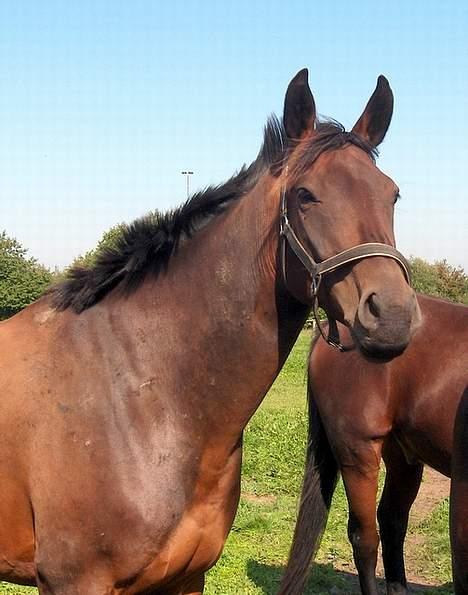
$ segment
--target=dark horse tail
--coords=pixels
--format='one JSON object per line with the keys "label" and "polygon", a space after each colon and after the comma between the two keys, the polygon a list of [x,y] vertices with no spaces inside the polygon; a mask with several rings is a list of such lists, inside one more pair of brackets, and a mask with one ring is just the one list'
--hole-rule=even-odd
{"label": "dark horse tail", "polygon": [[311,390],[309,381],[308,403],[309,419],[308,444],[304,478],[299,511],[288,562],[278,595],[299,595],[303,592],[307,578],[309,566],[319,546],[326,524],[333,494],[335,489],[338,473],[338,467],[332,452]]}

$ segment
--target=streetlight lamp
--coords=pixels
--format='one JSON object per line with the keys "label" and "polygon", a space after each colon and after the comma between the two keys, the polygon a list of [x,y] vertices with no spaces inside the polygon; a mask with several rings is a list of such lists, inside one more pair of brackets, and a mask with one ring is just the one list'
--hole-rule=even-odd
{"label": "streetlight lamp", "polygon": [[186,176],[186,185],[187,199],[189,198],[190,192],[190,176],[193,175],[193,171],[191,171],[185,170],[187,171],[182,171],[181,174]]}

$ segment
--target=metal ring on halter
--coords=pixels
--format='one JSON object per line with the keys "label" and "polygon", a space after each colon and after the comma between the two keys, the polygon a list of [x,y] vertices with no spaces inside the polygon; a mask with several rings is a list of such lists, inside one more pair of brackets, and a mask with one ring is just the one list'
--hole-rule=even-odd
{"label": "metal ring on halter", "polygon": [[346,346],[341,343],[335,319],[328,319],[328,334],[326,334],[322,326],[318,310],[319,306],[318,293],[322,278],[322,274],[317,274],[312,278],[311,287],[311,292],[313,299],[312,311],[316,326],[324,340],[330,345],[342,352],[353,350],[354,345]]}
{"label": "metal ring on halter", "polygon": [[312,277],[311,284],[311,294],[314,299],[317,297],[318,300],[318,293],[320,286],[322,278],[322,274],[317,274]]}

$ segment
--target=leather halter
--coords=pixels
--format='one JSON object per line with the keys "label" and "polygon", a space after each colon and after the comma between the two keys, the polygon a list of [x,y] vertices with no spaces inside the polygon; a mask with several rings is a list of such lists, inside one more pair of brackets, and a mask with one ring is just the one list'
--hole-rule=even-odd
{"label": "leather halter", "polygon": [[[281,196],[280,213],[280,236],[282,243],[281,257],[284,282],[287,286],[286,263],[286,242],[311,276],[311,293],[313,300],[313,315],[318,328],[323,338],[331,345],[341,351],[348,351],[353,347],[345,347],[340,341],[336,321],[329,318],[329,332],[328,337],[324,332],[318,316],[318,291],[322,280],[322,276],[350,263],[365,258],[378,256],[391,258],[399,263],[402,269],[408,284],[411,285],[411,274],[409,264],[403,255],[395,248],[387,244],[379,243],[364,243],[345,250],[323,261],[317,263],[307,251],[298,238],[289,221],[287,211],[286,188],[283,187]],[[333,333],[335,337],[331,338]]]}

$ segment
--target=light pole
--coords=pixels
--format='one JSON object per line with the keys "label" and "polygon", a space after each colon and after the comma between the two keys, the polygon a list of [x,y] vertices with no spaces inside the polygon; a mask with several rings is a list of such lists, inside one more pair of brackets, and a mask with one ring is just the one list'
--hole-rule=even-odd
{"label": "light pole", "polygon": [[190,192],[190,184],[189,179],[190,181],[190,176],[193,175],[193,171],[191,171],[185,170],[187,171],[182,171],[181,174],[186,176],[186,185],[187,199],[189,198]]}

